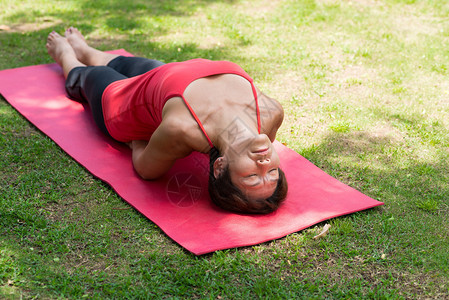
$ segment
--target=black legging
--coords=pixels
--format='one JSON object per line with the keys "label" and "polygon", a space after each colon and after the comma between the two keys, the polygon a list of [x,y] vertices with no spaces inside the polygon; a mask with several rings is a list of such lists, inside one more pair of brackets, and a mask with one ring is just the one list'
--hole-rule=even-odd
{"label": "black legging", "polygon": [[74,100],[81,102],[88,102],[92,112],[94,120],[103,133],[110,136],[105,125],[102,107],[102,95],[107,86],[113,82],[135,76],[140,75],[164,64],[160,61],[138,57],[131,57],[119,56],[108,63],[108,66],[96,66],[76,67],[70,71],[66,80],[65,88],[69,96]]}

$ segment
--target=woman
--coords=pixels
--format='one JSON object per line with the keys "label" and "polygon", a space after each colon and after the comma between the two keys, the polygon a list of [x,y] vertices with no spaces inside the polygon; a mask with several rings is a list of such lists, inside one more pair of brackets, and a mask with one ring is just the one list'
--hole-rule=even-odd
{"label": "woman", "polygon": [[211,154],[211,170],[209,184],[209,192],[214,203],[227,210],[248,213],[267,213],[275,210],[286,197],[287,185],[284,174],[279,167],[279,158],[272,144],[283,119],[283,109],[279,103],[263,94],[255,87],[250,77],[238,66],[230,62],[217,62],[201,59],[165,64],[156,60],[134,57],[125,57],[100,51],[89,46],[82,35],[76,28],[71,27],[66,30],[64,37],[55,32],[49,34],[46,46],[49,54],[62,67],[66,82],[67,93],[73,100],[89,102],[96,123],[105,134],[130,146],[134,168],[141,177],[150,180],[158,178],[168,171],[176,160],[196,151]]}

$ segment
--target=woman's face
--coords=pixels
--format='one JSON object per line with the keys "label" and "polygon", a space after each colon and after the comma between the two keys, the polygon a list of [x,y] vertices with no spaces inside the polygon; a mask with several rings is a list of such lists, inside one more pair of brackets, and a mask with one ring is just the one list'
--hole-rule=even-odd
{"label": "woman's face", "polygon": [[232,182],[238,188],[251,200],[265,199],[271,196],[275,191],[279,177],[279,157],[273,145],[267,135],[263,134],[259,134],[249,142],[236,146],[225,154]]}

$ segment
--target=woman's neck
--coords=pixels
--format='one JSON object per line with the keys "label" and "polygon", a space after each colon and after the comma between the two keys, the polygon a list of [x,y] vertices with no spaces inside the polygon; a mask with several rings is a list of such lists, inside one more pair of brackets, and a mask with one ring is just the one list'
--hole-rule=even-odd
{"label": "woman's neck", "polygon": [[[228,151],[233,151],[238,153],[245,149],[251,141],[259,134],[257,130],[257,124],[254,124],[254,120],[252,120],[243,116],[234,116],[231,120],[231,117],[228,122],[224,122],[224,126],[217,127],[218,132],[215,132],[212,140],[215,146],[219,151],[221,155],[222,155]],[[220,130],[219,128],[225,128]]]}

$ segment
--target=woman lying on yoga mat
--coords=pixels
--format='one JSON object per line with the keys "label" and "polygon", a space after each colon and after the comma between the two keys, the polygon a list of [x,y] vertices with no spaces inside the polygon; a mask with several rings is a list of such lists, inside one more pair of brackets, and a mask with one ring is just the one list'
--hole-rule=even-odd
{"label": "woman lying on yoga mat", "polygon": [[73,99],[81,102],[87,101],[91,108],[95,122],[104,133],[118,141],[127,143],[131,147],[133,164],[138,174],[145,179],[156,179],[168,171],[177,159],[185,157],[194,151],[209,153],[211,158],[211,167],[209,183],[209,193],[214,203],[225,209],[238,212],[267,213],[275,210],[286,197],[287,187],[285,176],[279,167],[279,158],[272,144],[283,119],[283,109],[279,103],[260,92],[246,72],[237,65],[231,62],[196,59],[183,62],[165,64],[159,61],[137,57],[125,57],[103,52],[89,46],[77,28],[69,27],[63,37],[54,31],[49,34],[46,46],[50,55],[62,67],[66,82],[67,93]]}

